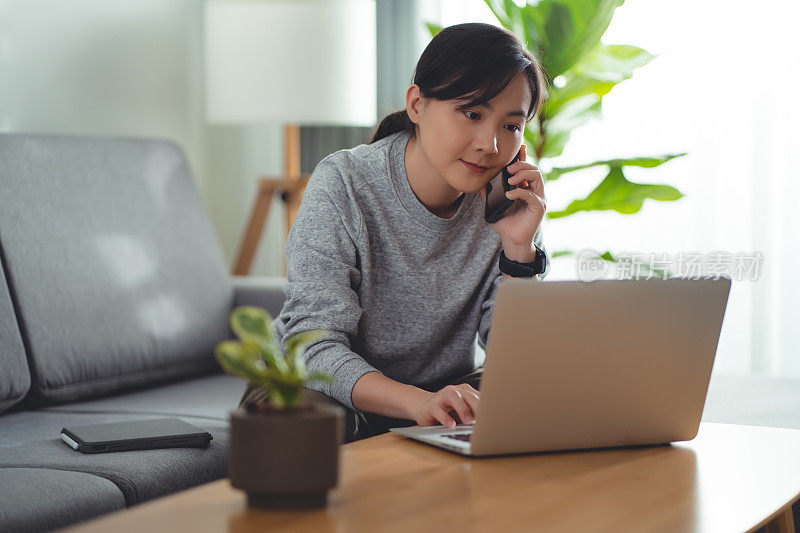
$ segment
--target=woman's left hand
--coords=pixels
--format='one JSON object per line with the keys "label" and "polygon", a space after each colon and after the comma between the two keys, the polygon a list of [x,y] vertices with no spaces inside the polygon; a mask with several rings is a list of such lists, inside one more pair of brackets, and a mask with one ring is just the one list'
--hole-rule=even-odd
{"label": "woman's left hand", "polygon": [[[506,194],[507,198],[517,200],[508,209],[507,213],[493,224],[495,232],[501,237],[503,248],[511,259],[509,252],[514,249],[531,251],[533,239],[541,224],[546,210],[546,198],[544,193],[543,176],[536,166],[525,161],[526,157],[526,145],[522,143],[519,161],[509,166],[509,172],[513,174],[509,179],[509,183],[517,187]],[[485,187],[480,190],[485,203],[486,193]]]}

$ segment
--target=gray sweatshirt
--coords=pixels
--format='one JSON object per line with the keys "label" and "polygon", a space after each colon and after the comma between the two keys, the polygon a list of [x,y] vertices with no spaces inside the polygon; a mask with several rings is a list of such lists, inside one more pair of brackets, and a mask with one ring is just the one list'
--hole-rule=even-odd
{"label": "gray sweatshirt", "polygon": [[[479,193],[464,195],[455,215],[445,220],[428,211],[411,190],[405,167],[405,149],[411,134],[401,131],[369,145],[364,144],[330,154],[317,165],[310,178],[288,237],[286,248],[288,282],[285,289],[285,303],[273,327],[284,351],[286,336],[311,329],[327,329],[331,333],[307,347],[305,357],[308,370],[327,372],[336,380],[332,385],[320,383],[308,385],[354,410],[351,395],[355,382],[367,372],[377,371],[394,380],[424,388],[475,370],[475,335],[480,346],[485,349],[492,316],[494,297],[503,278],[498,268],[501,240],[492,227],[483,220],[483,200]],[[543,248],[539,231],[534,241]]]}

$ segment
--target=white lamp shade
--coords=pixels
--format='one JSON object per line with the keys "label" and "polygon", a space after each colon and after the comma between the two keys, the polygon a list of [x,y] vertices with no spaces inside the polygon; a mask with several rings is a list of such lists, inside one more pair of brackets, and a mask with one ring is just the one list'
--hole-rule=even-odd
{"label": "white lamp shade", "polygon": [[212,122],[238,123],[269,122],[321,125],[373,126],[376,121],[376,10],[374,0],[212,0],[205,3],[205,103],[207,119]]}

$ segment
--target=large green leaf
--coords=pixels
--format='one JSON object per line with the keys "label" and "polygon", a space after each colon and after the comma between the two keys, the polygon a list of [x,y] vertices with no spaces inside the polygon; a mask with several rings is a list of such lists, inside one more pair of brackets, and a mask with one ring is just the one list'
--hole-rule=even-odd
{"label": "large green leaf", "polygon": [[634,70],[650,62],[655,56],[640,48],[628,45],[607,45],[599,43],[581,59],[568,71],[563,75],[564,85],[549,88],[549,95],[544,111],[546,117],[552,117],[558,114],[563,106],[572,99],[590,94],[600,100],[617,84],[630,78],[633,74]]}
{"label": "large green leaf", "polygon": [[550,181],[557,180],[562,175],[571,172],[592,167],[600,166],[621,167],[632,166],[644,168],[653,168],[662,164],[672,159],[686,155],[686,153],[680,153],[678,154],[666,154],[657,156],[626,158],[622,158],[592,162],[580,165],[565,167],[555,167],[546,174],[546,180]]}
{"label": "large green leaf", "polygon": [[625,177],[621,167],[612,167],[605,178],[586,198],[572,201],[565,210],[546,213],[547,218],[561,218],[582,211],[614,210],[622,214],[630,214],[638,212],[641,208],[645,199],[651,199],[661,201],[673,201],[683,197],[682,193],[672,186],[664,185],[639,184],[628,181]]}
{"label": "large green leaf", "polygon": [[618,83],[631,77],[634,69],[650,61],[653,56],[640,48],[624,45],[608,45],[598,44],[586,58],[577,63],[565,77],[566,83],[562,88],[554,87],[550,88],[550,94],[542,113],[545,118],[545,140],[542,151],[543,157],[555,157],[561,154],[573,131],[592,119],[601,117],[602,98]]}
{"label": "large green leaf", "polygon": [[502,26],[516,34],[536,57],[541,61],[546,72],[550,77],[554,78],[570,69],[576,62],[597,44],[610,23],[615,9],[622,4],[625,0],[544,0],[528,3],[521,7],[511,0],[484,0]]}
{"label": "large green leaf", "polygon": [[538,31],[534,30],[533,35],[529,30],[529,28],[524,19],[526,10],[517,6],[513,0],[484,0],[502,26],[518,36],[529,49],[540,57],[537,52],[540,52],[540,41]]}
{"label": "large green leaf", "polygon": [[541,17],[531,16],[535,10],[544,13],[543,58],[544,66],[549,75],[555,78],[568,70],[583,56],[597,44],[610,23],[615,9],[622,4],[624,0],[544,0],[534,4],[528,4],[523,9],[529,20],[536,20],[534,27],[539,28]]}
{"label": "large green leaf", "polygon": [[504,28],[514,31],[514,22],[515,14],[518,14],[521,10],[521,8],[517,6],[513,0],[484,0],[485,3],[490,9]]}
{"label": "large green leaf", "polygon": [[541,152],[543,138],[539,130],[539,123],[538,119],[534,119],[530,124],[525,126],[523,133],[527,147],[527,160],[538,166],[541,157]]}
{"label": "large green leaf", "polygon": [[570,137],[572,131],[583,125],[592,119],[599,119],[601,115],[601,103],[594,95],[587,95],[573,99],[564,106],[559,114],[545,122],[545,132],[544,143],[542,147],[542,157],[547,158],[557,157],[563,152],[564,148]]}

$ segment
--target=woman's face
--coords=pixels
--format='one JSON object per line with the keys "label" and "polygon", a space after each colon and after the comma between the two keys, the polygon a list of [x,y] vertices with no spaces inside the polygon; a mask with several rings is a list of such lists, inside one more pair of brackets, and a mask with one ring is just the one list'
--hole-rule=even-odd
{"label": "woman's face", "polygon": [[[457,109],[466,102],[456,101],[423,100],[416,85],[410,86],[409,95],[416,94],[418,98],[409,98],[407,107],[411,120],[418,125],[419,145],[436,172],[455,190],[468,193],[478,192],[511,161],[518,152],[524,139],[525,111],[530,104],[532,96],[529,86],[522,74],[518,74],[506,88],[486,105]],[[464,163],[473,163],[486,168],[474,170]]]}

